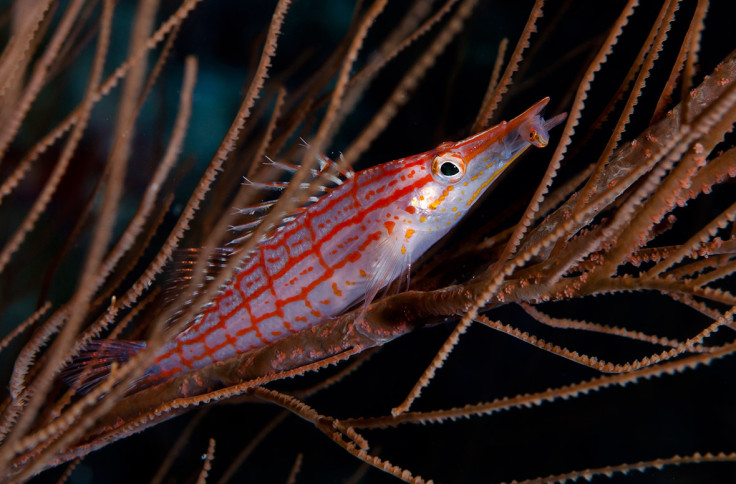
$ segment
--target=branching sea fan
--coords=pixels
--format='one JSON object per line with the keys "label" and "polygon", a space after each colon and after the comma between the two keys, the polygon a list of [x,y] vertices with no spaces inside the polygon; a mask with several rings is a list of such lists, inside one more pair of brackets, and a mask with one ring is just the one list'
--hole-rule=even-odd
{"label": "branching sea fan", "polygon": [[[129,482],[133,481],[406,482],[562,482],[570,480],[721,482],[736,478],[734,361],[736,238],[736,152],[732,131],[736,117],[736,47],[729,2],[700,0],[647,2],[523,1],[219,2],[211,0],[17,0],[0,11],[0,344],[6,392],[0,417],[0,476],[7,481]],[[549,134],[527,127],[528,143],[546,147],[517,159],[462,222],[407,270],[386,270],[396,280],[332,317],[247,352],[192,370],[146,381],[157,352],[200,317],[262,242],[351,173],[460,140],[518,115],[547,96],[546,118],[564,122]],[[442,168],[442,154],[435,168],[449,180],[465,168],[461,163]]]}

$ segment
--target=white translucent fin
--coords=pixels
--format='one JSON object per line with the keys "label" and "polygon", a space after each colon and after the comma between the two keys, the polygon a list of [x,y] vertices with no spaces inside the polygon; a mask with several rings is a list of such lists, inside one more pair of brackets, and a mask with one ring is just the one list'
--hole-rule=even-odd
{"label": "white translucent fin", "polygon": [[257,189],[278,191],[282,191],[289,185],[288,182],[254,182],[243,176],[243,185],[250,186]]}
{"label": "white translucent fin", "polygon": [[[96,340],[87,343],[84,348],[61,373],[62,378],[70,388],[74,389],[79,395],[84,395],[108,377],[114,363],[123,364],[147,346],[145,341],[104,340]],[[134,387],[136,382],[132,382],[130,389]]]}
{"label": "white translucent fin", "polygon": [[394,281],[384,288],[381,297],[386,297],[408,291],[410,287],[411,277],[411,262],[409,262],[404,270]]}
{"label": "white translucent fin", "polygon": [[384,296],[402,292],[405,283],[408,289],[409,277],[411,266],[411,254],[409,249],[399,240],[394,237],[389,236],[377,241],[380,257],[374,261],[369,271],[369,280],[366,287],[363,310],[364,313],[368,306],[376,297],[381,289],[386,289]]}
{"label": "white translucent fin", "polygon": [[267,212],[275,205],[276,201],[270,201],[258,203],[244,208],[239,209],[235,209],[235,212],[242,215],[253,215],[259,213]]}
{"label": "white translucent fin", "polygon": [[[354,171],[348,167],[344,167],[339,163],[335,162],[324,154],[318,153],[316,156],[320,164],[320,168],[319,172],[322,174],[334,173],[339,177],[340,183],[346,179],[352,178],[354,175]],[[309,145],[303,138],[300,138],[300,145],[308,149]],[[339,155],[342,161],[342,154]]]}
{"label": "white translucent fin", "polygon": [[[299,189],[303,191],[309,189],[315,191],[307,199],[293,198],[292,203],[297,202],[301,204],[278,218],[281,222],[275,227],[269,227],[269,231],[274,228],[279,229],[293,220],[309,206],[317,202],[321,197],[332,189],[340,185],[353,176],[352,170],[341,168],[340,164],[333,161],[323,155],[318,155],[319,169],[310,169],[309,179],[301,183]],[[270,212],[277,200],[267,200],[247,207],[235,208],[235,214],[244,216],[229,227],[231,231],[236,233],[235,237],[226,245],[230,247],[236,246],[248,240],[255,229]],[[289,181],[253,181],[244,177],[242,184],[257,190],[281,192],[289,186]],[[296,165],[276,160],[266,157],[264,164],[281,170],[288,175],[293,175],[300,167]],[[317,185],[311,186],[315,179],[319,179],[321,183]],[[305,141],[301,139],[302,146],[308,146]]]}
{"label": "white translucent fin", "polygon": [[[320,169],[309,169],[310,181],[322,175],[323,181],[335,186],[342,184],[343,180],[339,165],[323,155],[316,156],[320,162]],[[267,157],[267,161],[262,164],[280,169],[290,175],[299,170],[300,166],[271,159]]]}
{"label": "white translucent fin", "polygon": [[[184,292],[191,295],[193,300],[199,292],[203,284],[214,279],[219,272],[226,266],[228,258],[236,251],[229,248],[218,248],[211,252],[203,269],[202,282],[196,288],[190,287],[195,275],[195,268],[202,249],[192,248],[190,249],[178,249],[174,252],[172,263],[166,268],[161,297],[161,301],[164,306],[171,304]],[[172,315],[166,323],[167,328],[182,323],[184,328],[188,327],[196,321],[196,317],[191,321],[184,323],[181,318],[191,305],[193,301],[189,300]]]}

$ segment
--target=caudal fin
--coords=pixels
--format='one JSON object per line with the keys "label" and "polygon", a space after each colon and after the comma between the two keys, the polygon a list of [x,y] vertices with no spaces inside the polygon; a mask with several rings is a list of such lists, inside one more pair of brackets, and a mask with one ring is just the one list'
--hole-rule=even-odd
{"label": "caudal fin", "polygon": [[88,342],[82,351],[62,372],[62,378],[69,387],[81,394],[85,394],[105,379],[110,373],[113,363],[125,363],[146,346],[145,341],[103,340]]}

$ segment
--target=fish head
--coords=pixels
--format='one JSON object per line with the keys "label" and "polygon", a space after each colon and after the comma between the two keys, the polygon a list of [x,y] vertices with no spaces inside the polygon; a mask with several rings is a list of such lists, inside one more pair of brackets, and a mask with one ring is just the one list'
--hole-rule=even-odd
{"label": "fish head", "polygon": [[412,201],[418,212],[420,222],[427,222],[427,226],[434,230],[449,229],[467,213],[501,174],[530,146],[545,147],[549,141],[549,129],[560,123],[565,118],[564,114],[546,121],[540,114],[550,99],[545,97],[522,114],[510,121],[506,121],[461,141],[443,143],[434,150],[427,153],[427,169],[431,174],[432,180],[424,186]]}

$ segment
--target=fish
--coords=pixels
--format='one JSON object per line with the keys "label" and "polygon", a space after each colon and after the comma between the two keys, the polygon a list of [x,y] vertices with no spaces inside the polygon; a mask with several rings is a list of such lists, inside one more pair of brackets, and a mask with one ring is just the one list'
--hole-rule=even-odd
{"label": "fish", "polygon": [[[510,165],[531,146],[544,147],[549,143],[549,130],[566,119],[564,113],[547,120],[541,115],[550,98],[544,98],[516,117],[457,142],[445,142],[426,152],[388,162],[357,172],[345,172],[337,185],[328,189],[319,197],[261,240],[209,303],[205,305],[188,325],[160,349],[140,380],[133,386],[140,388],[256,349],[337,316],[362,302],[364,309],[381,290],[409,272],[413,263],[452,229]],[[67,378],[74,389],[89,388],[105,378],[114,362],[124,362],[146,346],[145,341],[99,340],[92,342]]]}

